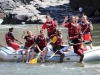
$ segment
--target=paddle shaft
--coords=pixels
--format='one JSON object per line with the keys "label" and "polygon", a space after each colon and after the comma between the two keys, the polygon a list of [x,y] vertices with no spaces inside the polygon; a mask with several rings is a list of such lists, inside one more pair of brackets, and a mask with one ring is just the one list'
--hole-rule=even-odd
{"label": "paddle shaft", "polygon": [[83,35],[86,31],[89,26],[88,24],[87,27],[82,34]]}
{"label": "paddle shaft", "polygon": [[89,43],[91,41],[87,41],[87,42],[78,43],[76,44],[71,44],[74,45],[78,45],[84,43]]}
{"label": "paddle shaft", "polygon": [[50,56],[48,60],[54,56],[58,51],[58,50]]}

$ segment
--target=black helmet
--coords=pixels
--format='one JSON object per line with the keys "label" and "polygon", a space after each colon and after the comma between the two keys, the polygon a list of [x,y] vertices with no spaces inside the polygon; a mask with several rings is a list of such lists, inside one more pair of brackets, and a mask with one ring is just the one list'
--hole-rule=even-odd
{"label": "black helmet", "polygon": [[13,31],[13,27],[9,28],[9,31],[12,32]]}

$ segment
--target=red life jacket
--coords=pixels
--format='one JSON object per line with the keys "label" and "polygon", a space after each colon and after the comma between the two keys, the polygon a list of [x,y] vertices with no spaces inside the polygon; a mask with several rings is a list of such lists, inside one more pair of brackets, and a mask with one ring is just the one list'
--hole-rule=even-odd
{"label": "red life jacket", "polygon": [[10,39],[13,43],[14,42],[14,38],[10,36],[8,36],[8,34],[9,32],[5,34],[6,43],[8,44],[9,42]]}
{"label": "red life jacket", "polygon": [[78,34],[80,30],[79,26],[74,26],[70,23],[71,24],[69,28],[68,27],[68,31],[69,37],[72,37],[78,35]]}
{"label": "red life jacket", "polygon": [[58,36],[56,34],[52,34],[50,37],[51,40],[54,36]]}
{"label": "red life jacket", "polygon": [[57,37],[58,39],[55,44],[57,46],[61,46],[62,44],[62,37],[59,36]]}
{"label": "red life jacket", "polygon": [[34,40],[36,37],[35,36],[29,37],[28,35],[25,43],[26,48],[27,47],[29,47],[34,44]]}
{"label": "red life jacket", "polygon": [[38,35],[37,39],[38,37],[38,46],[43,48],[44,47],[48,46],[47,45],[46,37],[41,37],[41,35]]}
{"label": "red life jacket", "polygon": [[[80,24],[82,33],[84,33],[82,32],[86,33],[90,32],[89,24],[90,25],[89,23],[83,23],[81,22]],[[85,31],[86,32],[84,32],[84,31]]]}
{"label": "red life jacket", "polygon": [[50,38],[52,39],[55,35],[57,37],[57,41],[55,43],[56,46],[61,46],[62,44],[62,36],[58,36],[55,34],[53,34],[53,36],[52,34]]}
{"label": "red life jacket", "polygon": [[53,21],[49,21],[51,22],[46,22],[47,28],[48,33],[55,33],[56,31],[56,27],[54,25]]}

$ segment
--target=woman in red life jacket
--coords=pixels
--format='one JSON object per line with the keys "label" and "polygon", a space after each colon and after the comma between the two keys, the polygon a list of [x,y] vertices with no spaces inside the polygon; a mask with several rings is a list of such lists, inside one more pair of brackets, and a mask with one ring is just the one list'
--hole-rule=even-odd
{"label": "woman in red life jacket", "polygon": [[72,44],[71,45],[73,46],[74,50],[74,52],[81,56],[80,61],[81,64],[82,62],[84,57],[84,53],[82,53],[88,49],[84,48],[81,47],[83,42],[82,33],[79,33],[78,36],[79,37],[77,37],[72,40]]}
{"label": "woman in red life jacket", "polygon": [[42,25],[42,29],[47,29],[48,37],[49,37],[53,34],[55,34],[57,26],[57,21],[53,21],[50,17],[50,15],[47,15],[46,18],[46,22]]}
{"label": "woman in red life jacket", "polygon": [[[65,47],[63,45],[62,47],[63,43],[62,37],[61,30],[58,30],[57,29],[56,34],[51,35],[50,39],[51,37],[51,44],[53,48],[54,53],[57,52],[55,53],[60,55],[60,63],[64,62],[63,61],[64,55],[64,53],[60,51],[59,50]],[[66,51],[67,51],[67,50],[66,49]]]}
{"label": "woman in red life jacket", "polygon": [[14,40],[20,43],[21,45],[22,43],[18,40],[16,39],[13,33],[13,28],[9,28],[9,32],[6,33],[5,37],[7,45],[15,49],[16,50],[18,50],[18,46],[20,46],[20,45],[14,42]]}
{"label": "woman in red life jacket", "polygon": [[46,35],[45,37],[45,33],[43,29],[40,30],[40,36],[39,34],[36,38],[36,47],[33,52],[30,60],[32,60],[36,54],[40,52],[42,55],[42,61],[40,62],[45,62],[45,59],[44,59],[47,53],[47,48],[46,48],[48,41],[49,43],[49,39]]}
{"label": "woman in red life jacket", "polygon": [[78,33],[79,33],[80,29],[79,25],[76,23],[76,17],[75,16],[71,16],[70,22],[65,22],[68,20],[68,16],[66,16],[64,22],[63,20],[62,26],[66,27],[67,29],[68,27],[68,31],[69,39],[71,39],[77,37]]}
{"label": "woman in red life jacket", "polygon": [[[90,20],[90,23],[87,19],[87,16],[85,15],[82,16],[82,21],[80,23],[81,30],[83,34],[83,36],[82,36],[85,41],[92,41],[91,30],[93,30],[92,22]],[[90,49],[92,49],[92,43],[90,43]],[[84,46],[85,47],[86,47],[85,43]]]}
{"label": "woman in red life jacket", "polygon": [[25,62],[28,62],[29,54],[32,49],[34,49],[34,47],[30,49],[30,47],[34,44],[35,47],[35,35],[34,37],[31,31],[27,31],[27,35],[25,37],[24,34],[25,36],[25,31],[23,31],[23,34],[21,38],[25,39],[26,40],[25,44],[24,49],[27,49],[23,51],[22,54],[22,60],[24,63],[24,54],[27,53],[27,61]]}
{"label": "woman in red life jacket", "polygon": [[[72,16],[71,15],[70,22],[65,22],[68,20],[68,16],[66,16],[62,24],[62,26],[63,26],[67,28],[68,28],[69,41],[70,44],[71,40],[73,40],[73,38],[77,37],[79,32],[80,32],[80,28],[78,24],[78,17]],[[69,49],[71,49],[71,46],[69,46]]]}

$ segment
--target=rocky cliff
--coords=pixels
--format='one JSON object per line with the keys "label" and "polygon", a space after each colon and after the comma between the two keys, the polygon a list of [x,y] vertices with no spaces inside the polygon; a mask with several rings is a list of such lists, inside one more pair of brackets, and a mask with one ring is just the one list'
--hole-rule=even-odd
{"label": "rocky cliff", "polygon": [[97,16],[100,16],[100,0],[70,0],[70,5],[74,10],[78,10],[80,6],[81,7],[82,7],[85,14],[89,17],[95,15],[98,10],[98,12]]}
{"label": "rocky cliff", "polygon": [[4,18],[4,20],[3,24],[19,24],[24,23],[28,24],[39,23],[43,23],[45,20],[45,15],[49,14],[54,20],[58,20],[59,23],[62,23],[63,20],[66,15],[70,16],[73,15],[78,15],[80,14],[76,11],[72,11],[74,10],[70,7],[69,2],[69,0],[0,0],[0,13],[4,13],[5,14],[3,18]]}
{"label": "rocky cliff", "polygon": [[57,22],[62,22],[63,18],[64,20],[64,16],[65,16],[69,13],[70,16],[72,14],[68,12],[71,12],[72,10],[69,5],[69,0],[0,0],[0,5],[1,9],[0,7],[0,12],[2,12],[6,14],[5,18],[4,16],[4,20],[3,24],[19,24],[23,22],[25,22],[27,24],[37,23],[41,23],[45,21],[45,15],[50,14],[50,16],[54,19],[59,21]]}

